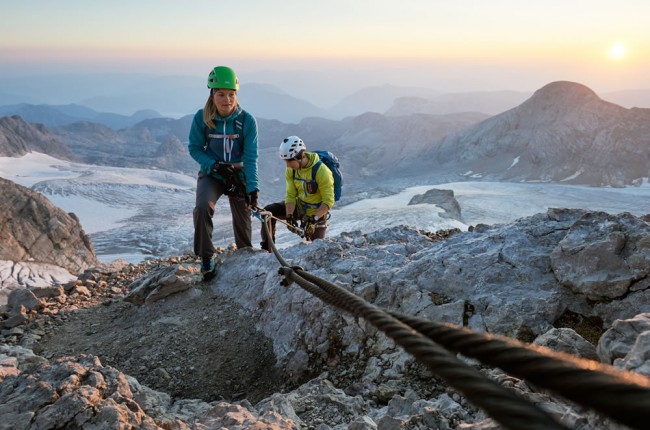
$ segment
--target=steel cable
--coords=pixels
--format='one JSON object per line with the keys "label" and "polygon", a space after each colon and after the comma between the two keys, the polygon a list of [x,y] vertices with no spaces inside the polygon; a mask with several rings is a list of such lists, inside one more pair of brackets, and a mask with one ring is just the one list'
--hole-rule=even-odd
{"label": "steel cable", "polygon": [[[505,427],[513,429],[567,429],[544,411],[488,378],[473,367],[466,364],[460,360],[452,353],[377,307],[344,290],[329,291],[326,287],[323,294],[316,292],[316,296],[328,303],[346,310],[351,310],[353,315],[362,317],[427,366],[435,374],[462,393],[471,402],[484,410],[494,419]],[[279,270],[286,276],[309,292],[315,292],[319,287],[296,273],[302,270],[285,267]]]}
{"label": "steel cable", "polygon": [[[604,364],[524,344],[506,337],[472,332],[470,330],[448,324],[443,324],[387,311],[392,315],[414,329],[450,350],[478,360],[485,364],[500,368],[506,372],[539,386],[553,391],[578,404],[591,408],[633,428],[646,429],[650,420],[650,379],[642,375],[630,372],[625,372]],[[334,284],[306,272],[302,275],[319,285],[327,285],[331,288],[342,288]]]}
{"label": "steel cable", "polygon": [[647,428],[650,421],[650,379],[639,374],[621,371],[604,364],[530,345],[502,336],[474,332],[454,325],[438,323],[389,311],[390,314],[419,332],[450,350],[478,360],[485,364],[500,368],[505,372],[544,388],[549,389],[581,405],[597,410],[618,421],[634,428]]}

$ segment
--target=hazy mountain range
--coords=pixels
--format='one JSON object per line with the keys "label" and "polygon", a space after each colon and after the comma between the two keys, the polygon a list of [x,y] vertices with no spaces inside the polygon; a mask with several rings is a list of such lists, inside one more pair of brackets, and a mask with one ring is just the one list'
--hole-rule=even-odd
{"label": "hazy mountain range", "polygon": [[[334,120],[339,120],[369,112],[386,113],[393,116],[420,113],[442,114],[468,112],[481,112],[487,114],[495,114],[515,106],[531,95],[527,93],[509,92],[495,92],[442,94],[425,88],[409,87],[399,87],[388,85],[364,88],[348,96],[331,108],[321,108],[307,101],[294,97],[271,85],[248,84],[242,86],[238,96],[240,104],[259,119],[276,120],[288,123],[297,123],[307,118],[320,118]],[[125,109],[119,107],[116,103],[106,104],[85,100],[77,104],[35,104],[26,102],[2,105],[2,100],[12,100],[0,93],[0,116],[19,115],[29,122],[37,122],[50,126],[65,125],[80,121],[88,121],[100,123],[115,129],[131,126],[145,119],[164,117],[159,112],[170,112],[169,108],[154,104],[157,108],[140,109],[133,114],[124,114]],[[207,92],[202,92],[182,112],[177,110],[174,118],[192,115],[203,106],[208,96]],[[170,97],[170,103],[177,107],[182,105],[175,103]]]}
{"label": "hazy mountain range", "polygon": [[99,112],[87,107],[78,104],[58,105],[48,105],[46,104],[36,105],[25,103],[20,104],[0,106],[0,116],[11,116],[18,115],[27,122],[38,123],[48,126],[55,126],[71,124],[76,122],[85,121],[102,124],[114,129],[118,129],[131,126],[143,120],[153,118],[159,118],[163,116],[153,110],[141,110],[129,116],[106,112]]}
{"label": "hazy mountain range", "polygon": [[[177,118],[194,113],[203,105],[208,95],[203,79],[195,76],[154,76],[138,74],[106,74],[80,75],[48,75],[48,79],[30,76],[7,76],[0,80],[0,106],[28,104],[61,106],[68,105],[80,105],[102,113],[118,114],[126,117],[137,116],[142,119],[141,111],[155,111],[148,114]],[[465,112],[480,112],[493,115],[516,106],[532,95],[532,92],[511,91],[453,92],[428,88],[389,84],[365,87],[348,93],[347,86],[341,86],[340,100],[330,105],[323,105],[310,99],[307,92],[301,92],[299,84],[283,87],[262,82],[263,76],[258,76],[256,81],[242,83],[239,95],[241,105],[259,118],[295,123],[307,117],[318,117],[336,120],[369,112],[386,113],[390,115],[415,113],[412,102],[397,101],[404,97],[418,99],[419,108],[416,112],[439,114]],[[600,94],[605,99],[627,108],[636,107],[650,108],[650,89],[633,89]],[[4,110],[2,115],[21,114]],[[329,99],[337,100],[332,95]]]}
{"label": "hazy mountain range", "polygon": [[[300,135],[310,149],[331,149],[342,161],[349,195],[370,188],[380,188],[386,184],[415,185],[434,180],[453,180],[482,177],[493,180],[526,181],[557,181],[600,186],[617,186],[631,185],[650,175],[650,108],[625,108],[600,98],[590,89],[578,83],[561,81],[548,84],[517,106],[495,115],[472,112],[439,114],[423,113],[392,115],[370,112],[338,120],[311,117],[294,124],[259,118],[261,159],[274,159],[278,143],[288,135]],[[22,136],[40,135],[38,141],[53,144],[48,150],[65,159],[94,164],[165,169],[194,175],[197,166],[187,153],[186,146],[192,114],[177,119],[151,118],[117,130],[89,120],[50,127],[32,125],[16,117],[0,122],[1,133]],[[274,192],[281,192],[283,164],[260,163],[261,186]],[[410,105],[402,98],[400,103],[417,112],[418,101]],[[516,97],[514,93],[502,93],[501,96]],[[28,144],[32,138],[25,137],[21,140]]]}

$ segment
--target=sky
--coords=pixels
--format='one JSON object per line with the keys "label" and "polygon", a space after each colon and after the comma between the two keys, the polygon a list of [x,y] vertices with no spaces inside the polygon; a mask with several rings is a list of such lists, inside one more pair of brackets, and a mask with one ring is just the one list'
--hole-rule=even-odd
{"label": "sky", "polygon": [[444,91],[502,90],[533,91],[554,80],[572,80],[586,85],[598,92],[650,88],[650,3],[645,0],[548,0],[540,3],[509,0],[409,0],[401,2],[380,0],[276,1],[254,0],[223,1],[183,0],[28,0],[3,2],[0,18],[0,75],[42,75],[46,73],[99,73],[103,72],[206,76],[211,67],[222,64],[235,68],[242,82],[271,83],[290,90],[331,92],[333,87],[345,92],[355,86],[391,84],[401,86],[421,86]]}

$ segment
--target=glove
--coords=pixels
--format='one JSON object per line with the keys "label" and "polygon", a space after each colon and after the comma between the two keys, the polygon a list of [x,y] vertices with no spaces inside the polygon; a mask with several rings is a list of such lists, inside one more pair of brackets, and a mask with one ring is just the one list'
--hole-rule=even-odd
{"label": "glove", "polygon": [[304,216],[302,222],[303,220],[303,225],[306,226],[313,225],[317,223],[317,220],[315,215],[311,215],[313,216]]}
{"label": "glove", "polygon": [[251,192],[248,194],[248,201],[249,205],[255,208],[257,208],[258,204],[258,198],[259,192],[260,191],[256,190]]}
{"label": "glove", "polygon": [[215,163],[212,168],[212,172],[215,173],[224,178],[226,178],[235,174],[235,170],[234,170],[232,165],[224,163],[215,162]]}
{"label": "glove", "polygon": [[293,227],[298,228],[298,223],[296,219],[294,219],[293,215],[288,215],[286,218],[287,223]]}

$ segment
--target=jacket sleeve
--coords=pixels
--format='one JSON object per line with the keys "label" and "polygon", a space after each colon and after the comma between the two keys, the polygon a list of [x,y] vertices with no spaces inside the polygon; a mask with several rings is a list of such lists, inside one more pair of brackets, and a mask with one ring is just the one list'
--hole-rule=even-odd
{"label": "jacket sleeve", "polygon": [[256,120],[253,116],[246,112],[244,119],[243,129],[244,137],[244,150],[242,159],[244,166],[244,170],[246,181],[246,192],[248,193],[259,190],[258,179],[258,129]]}
{"label": "jacket sleeve", "polygon": [[191,156],[200,166],[200,170],[205,173],[209,173],[215,161],[208,155],[204,149],[205,145],[205,130],[206,126],[203,120],[203,111],[199,110],[194,116],[190,131],[188,148]]}
{"label": "jacket sleeve", "polygon": [[295,204],[297,200],[297,190],[295,186],[295,183],[293,179],[293,169],[287,167],[285,171],[286,190],[285,199],[285,203],[291,203]]}
{"label": "jacket sleeve", "polygon": [[318,184],[318,189],[321,195],[322,203],[326,204],[330,209],[333,208],[335,200],[334,187],[334,182],[333,175],[329,168],[322,162],[316,174],[316,181]]}

